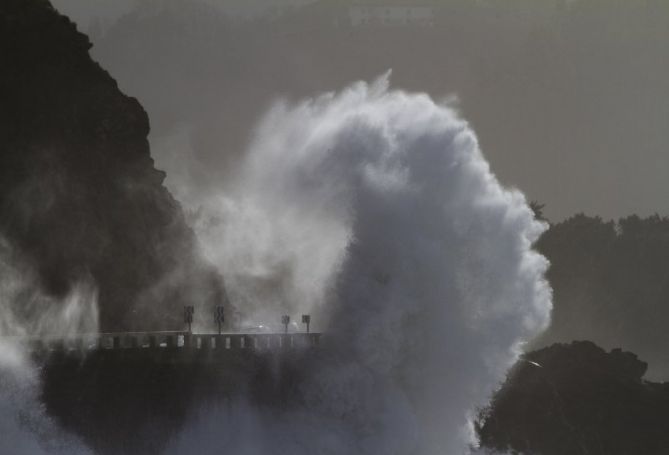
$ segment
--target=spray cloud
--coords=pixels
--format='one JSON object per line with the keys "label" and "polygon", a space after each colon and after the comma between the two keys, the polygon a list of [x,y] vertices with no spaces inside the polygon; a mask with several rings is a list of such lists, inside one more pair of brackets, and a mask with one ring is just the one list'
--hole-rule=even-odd
{"label": "spray cloud", "polygon": [[426,95],[390,90],[387,74],[372,84],[356,83],[339,93],[330,93],[293,105],[279,102],[261,122],[233,191],[212,195],[204,202],[195,228],[209,259],[218,265],[225,276],[229,295],[248,319],[277,318],[282,313],[316,312],[328,334],[317,365],[300,388],[304,403],[291,411],[260,409],[241,400],[203,411],[172,445],[173,453],[194,449],[204,454],[222,447],[241,454],[462,454],[476,445],[471,418],[483,407],[523,348],[522,344],[548,325],[552,292],[544,277],[548,262],[531,247],[546,226],[535,219],[521,192],[502,188],[482,155],[473,132],[448,105],[437,103]]}
{"label": "spray cloud", "polygon": [[90,280],[85,279],[73,285],[71,291],[62,299],[55,299],[40,292],[36,278],[29,267],[7,241],[0,237],[0,432],[3,446],[17,455],[66,454],[83,455],[91,452],[75,438],[63,432],[45,412],[39,398],[40,383],[38,366],[30,358],[26,343],[30,338],[49,339],[65,339],[85,333],[94,335],[98,330],[97,290]]}

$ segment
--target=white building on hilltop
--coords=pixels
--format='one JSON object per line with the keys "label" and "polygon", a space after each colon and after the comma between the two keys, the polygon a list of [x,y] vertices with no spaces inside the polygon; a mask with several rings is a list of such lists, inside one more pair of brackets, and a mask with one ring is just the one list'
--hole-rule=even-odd
{"label": "white building on hilltop", "polygon": [[348,12],[351,25],[355,27],[368,26],[434,26],[434,12],[432,6],[406,5],[359,4],[361,5],[350,6]]}

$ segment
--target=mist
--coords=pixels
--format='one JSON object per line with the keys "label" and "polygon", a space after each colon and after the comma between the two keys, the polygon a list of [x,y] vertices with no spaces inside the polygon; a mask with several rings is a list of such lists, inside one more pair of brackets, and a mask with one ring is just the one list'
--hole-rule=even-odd
{"label": "mist", "polygon": [[33,455],[60,454],[87,455],[93,453],[76,437],[63,430],[52,417],[47,414],[40,400],[41,383],[39,365],[35,363],[30,354],[30,341],[35,339],[48,340],[52,339],[63,340],[84,334],[95,334],[98,330],[97,292],[94,283],[88,282],[77,283],[69,294],[60,300],[41,292],[34,272],[6,240],[0,237],[0,431],[5,449],[11,447],[11,453],[18,455]]}

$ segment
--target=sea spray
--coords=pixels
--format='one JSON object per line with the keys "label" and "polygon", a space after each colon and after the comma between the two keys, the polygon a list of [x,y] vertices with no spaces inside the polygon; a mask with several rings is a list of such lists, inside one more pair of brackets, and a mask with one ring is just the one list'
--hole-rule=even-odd
{"label": "sea spray", "polygon": [[470,127],[448,105],[437,103],[428,96],[389,89],[388,74],[372,84],[356,83],[339,93],[329,93],[293,105],[279,102],[262,120],[236,181],[224,194],[213,193],[201,203],[195,228],[205,252],[224,274],[230,298],[247,320],[278,319],[280,314],[316,313],[326,334],[318,363],[299,390],[304,400],[299,409],[258,409],[243,399],[202,410],[171,446],[170,453],[216,453],[222,449],[238,454],[421,454],[461,455],[477,445],[471,418],[484,406],[522,350],[522,344],[547,327],[551,306],[551,290],[544,277],[548,262],[531,247],[547,226],[536,220],[521,192],[503,188],[490,170]]}
{"label": "sea spray", "polygon": [[84,280],[73,285],[70,293],[62,299],[55,299],[42,293],[29,266],[23,262],[7,241],[0,237],[0,418],[1,452],[16,455],[40,455],[45,454],[80,455],[92,453],[79,440],[63,431],[46,413],[39,399],[40,391],[39,365],[34,363],[28,350],[27,340],[34,338],[46,339],[50,338],[65,339],[84,333],[94,334],[98,331],[97,289],[90,281]]}

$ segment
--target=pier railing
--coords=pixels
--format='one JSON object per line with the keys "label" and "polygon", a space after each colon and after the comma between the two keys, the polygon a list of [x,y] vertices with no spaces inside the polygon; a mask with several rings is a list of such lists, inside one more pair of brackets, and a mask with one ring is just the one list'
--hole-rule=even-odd
{"label": "pier railing", "polygon": [[193,334],[186,332],[126,332],[124,333],[105,333],[79,336],[62,339],[32,339],[26,341],[32,351],[70,351],[154,349],[201,350],[255,350],[294,349],[315,347],[319,345],[321,333],[256,333],[250,334],[240,333],[218,334]]}

